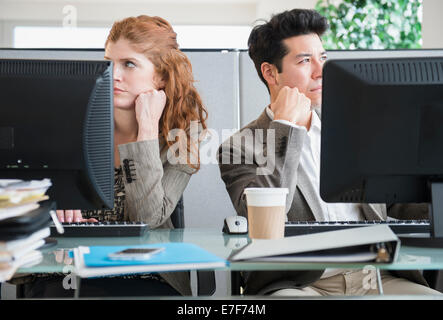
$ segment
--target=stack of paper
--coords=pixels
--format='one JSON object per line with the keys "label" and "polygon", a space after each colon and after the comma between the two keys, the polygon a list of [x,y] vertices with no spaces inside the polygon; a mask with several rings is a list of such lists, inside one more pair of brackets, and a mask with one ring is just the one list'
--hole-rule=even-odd
{"label": "stack of paper", "polygon": [[11,212],[15,211],[18,216],[22,212],[27,212],[26,209],[31,207],[29,205],[34,205],[41,201],[49,199],[49,198],[45,193],[51,185],[51,183],[49,179],[27,181],[17,180],[6,180],[0,179],[0,220],[11,216],[15,216]]}
{"label": "stack of paper", "polygon": [[41,207],[40,202],[49,198],[45,193],[51,185],[50,179],[45,179],[38,181],[6,180],[0,180],[0,282],[2,282],[10,280],[18,268],[32,265],[41,261],[42,255],[37,249],[44,245],[45,241],[44,239],[50,235],[49,223],[50,219],[49,210],[49,205],[45,204]]}
{"label": "stack of paper", "polygon": [[23,267],[29,267],[40,262],[42,260],[42,256],[41,252],[36,250],[45,244],[44,238],[48,237],[50,233],[50,228],[45,228],[34,233],[29,237],[24,239],[8,241],[0,241],[0,283],[6,281],[10,280],[18,268]]}

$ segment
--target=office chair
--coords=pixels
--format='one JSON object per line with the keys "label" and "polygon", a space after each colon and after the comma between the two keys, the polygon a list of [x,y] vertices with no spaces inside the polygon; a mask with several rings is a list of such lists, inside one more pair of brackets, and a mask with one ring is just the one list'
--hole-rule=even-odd
{"label": "office chair", "polygon": [[[214,294],[216,288],[215,275],[215,271],[197,271],[197,296],[210,296]],[[171,221],[175,228],[185,228],[184,213],[184,206],[183,195],[178,202],[174,210],[171,215]]]}

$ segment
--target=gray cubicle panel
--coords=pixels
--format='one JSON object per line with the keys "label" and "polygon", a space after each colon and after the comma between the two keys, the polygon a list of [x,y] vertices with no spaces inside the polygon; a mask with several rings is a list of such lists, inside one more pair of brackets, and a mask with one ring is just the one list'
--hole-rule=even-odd
{"label": "gray cubicle panel", "polygon": [[[240,57],[240,126],[242,127],[257,118],[264,109],[269,103],[269,95],[265,86],[258,77],[255,67],[246,50],[240,50]],[[354,59],[377,58],[389,58],[412,57],[434,57],[436,56],[443,57],[443,49],[424,49],[422,50],[358,50],[328,51],[328,60],[335,59]]]}
{"label": "gray cubicle panel", "polygon": [[192,177],[184,193],[185,215],[185,226],[190,227],[211,227],[222,228],[224,217],[236,214],[220,175],[216,157],[216,152],[223,139],[223,131],[239,130],[239,102],[238,89],[239,85],[238,74],[238,51],[188,51],[184,50],[192,63],[196,86],[201,95],[204,104],[209,114],[207,122],[211,135],[201,148],[201,155],[202,164],[199,172]]}
{"label": "gray cubicle panel", "polygon": [[240,122],[240,126],[243,127],[253,120],[255,120],[270,102],[269,94],[265,85],[260,79],[253,63],[249,56],[247,51],[243,50],[240,53]]}
{"label": "gray cubicle panel", "polygon": [[[206,155],[201,155],[207,160],[201,166],[200,171],[192,177],[184,193],[185,213],[185,226],[190,227],[211,227],[222,228],[224,217],[236,214],[220,176],[216,161],[215,152],[222,141],[222,129],[239,130],[239,106],[238,51],[232,50],[183,50],[190,59],[197,88],[201,95],[204,104],[208,112],[207,126],[213,133],[210,139],[205,144]],[[0,58],[39,59],[57,59],[102,60],[104,53],[102,49],[28,49],[0,49]]]}

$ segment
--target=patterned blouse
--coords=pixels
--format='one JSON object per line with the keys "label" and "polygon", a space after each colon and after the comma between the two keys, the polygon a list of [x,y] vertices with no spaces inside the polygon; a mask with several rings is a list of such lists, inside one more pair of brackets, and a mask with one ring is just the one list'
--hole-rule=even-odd
{"label": "patterned blouse", "polygon": [[124,221],[125,199],[125,190],[123,180],[123,171],[121,166],[114,169],[114,177],[115,181],[114,186],[114,209],[94,210],[86,210],[82,211],[82,216],[87,219],[91,218],[95,218],[100,222],[104,222],[108,221],[111,222],[117,221],[119,222]]}

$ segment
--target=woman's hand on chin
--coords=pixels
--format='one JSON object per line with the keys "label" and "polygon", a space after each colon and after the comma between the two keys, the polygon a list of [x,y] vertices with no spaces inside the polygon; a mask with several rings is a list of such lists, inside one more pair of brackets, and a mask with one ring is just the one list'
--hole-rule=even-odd
{"label": "woman's hand on chin", "polygon": [[166,96],[164,90],[157,90],[153,89],[146,92],[139,94],[135,101],[135,107],[136,117],[138,124],[138,134],[137,141],[150,140],[158,138],[159,128],[159,121],[160,119],[166,104]]}

